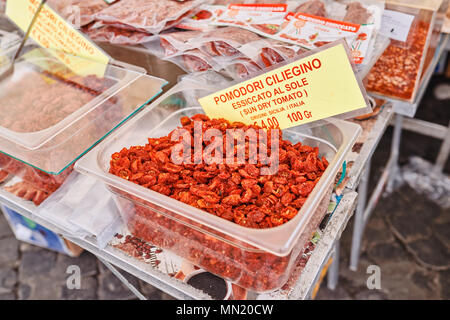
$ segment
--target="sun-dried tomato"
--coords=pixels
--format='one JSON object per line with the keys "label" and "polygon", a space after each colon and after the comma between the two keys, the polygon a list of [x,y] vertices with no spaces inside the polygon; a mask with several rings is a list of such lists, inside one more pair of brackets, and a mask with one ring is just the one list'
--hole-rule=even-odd
{"label": "sun-dried tomato", "polygon": [[[272,175],[261,175],[262,163],[228,164],[175,164],[170,161],[170,153],[173,146],[179,141],[171,141],[169,137],[149,138],[147,145],[125,148],[111,156],[110,173],[111,173],[214,215],[248,228],[270,228],[282,225],[295,217],[326,168],[328,163],[325,158],[319,158],[319,150],[299,143],[295,144],[282,139],[279,133],[280,162],[277,171]],[[318,211],[309,222],[296,247],[289,255],[281,257],[247,246],[238,246],[239,241],[224,235],[215,236],[219,231],[209,230],[204,226],[178,215],[172,220],[173,212],[120,191],[116,190],[120,194],[133,198],[134,206],[124,205],[122,209],[128,218],[127,223],[130,231],[137,237],[163,248],[169,249],[199,266],[246,288],[261,292],[278,288],[287,280],[289,268],[293,267],[292,259],[295,259],[322,219],[330,197],[325,196]],[[215,128],[223,132],[227,129],[240,128],[245,131],[249,126],[239,123],[231,123],[221,119],[210,120],[207,116],[198,114],[190,118],[186,117],[181,118],[182,127],[190,132],[192,141],[194,121],[202,121],[202,129]],[[248,152],[246,152],[246,161],[250,162]],[[209,144],[204,142],[203,149]]]}
{"label": "sun-dried tomato", "polygon": [[379,94],[404,100],[413,100],[418,78],[428,34],[430,24],[423,21],[419,21],[416,26],[412,26],[408,39],[408,43],[406,44],[393,40],[371,70],[367,77],[367,83],[366,87],[368,91]]}
{"label": "sun-dried tomato", "polygon": [[[244,226],[254,228],[264,228],[281,225],[294,218],[306,198],[312,190],[328,165],[325,158],[319,158],[319,149],[298,143],[294,144],[281,138],[279,133],[279,170],[272,175],[260,176],[261,163],[255,164],[248,163],[242,164],[173,164],[170,159],[171,150],[178,141],[171,141],[168,136],[157,138],[149,138],[147,145],[130,147],[112,155],[110,163],[110,173],[204,210],[212,214],[218,215]],[[241,123],[231,123],[223,119],[209,119],[206,115],[198,114],[190,118],[181,117],[181,126],[191,134],[194,141],[194,121],[202,121],[203,130],[214,128],[222,130],[240,128],[244,130],[258,127],[245,125]],[[246,161],[249,161],[250,154],[246,151]],[[208,146],[208,142],[203,142],[203,150]],[[244,148],[249,149],[249,144],[247,140]],[[239,152],[235,148],[235,155]]]}

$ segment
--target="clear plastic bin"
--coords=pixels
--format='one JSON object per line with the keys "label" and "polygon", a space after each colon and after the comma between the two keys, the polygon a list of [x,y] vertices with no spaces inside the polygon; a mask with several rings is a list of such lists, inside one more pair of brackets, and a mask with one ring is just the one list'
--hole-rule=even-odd
{"label": "clear plastic bin", "polygon": [[390,44],[371,70],[366,79],[367,80],[366,87],[367,91],[377,95],[409,102],[414,102],[423,75],[426,71],[435,54],[438,44],[444,15],[439,12],[442,11],[442,0],[386,0],[386,10],[389,10],[413,16],[413,20],[407,36],[406,41],[392,40]]}
{"label": "clear plastic bin", "polygon": [[268,229],[250,229],[226,220],[108,173],[111,155],[125,147],[145,144],[148,137],[157,137],[164,136],[179,125],[180,117],[203,113],[202,109],[191,101],[211,93],[214,89],[192,83],[186,87],[185,83],[180,83],[110,136],[76,163],[75,170],[94,176],[103,181],[113,193],[122,215],[132,234],[158,246],[168,249],[185,258],[198,266],[251,290],[262,292],[274,290],[282,286],[286,282],[298,256],[306,243],[317,228],[327,209],[336,175],[341,167],[345,156],[351,149],[362,128],[357,125],[339,120],[332,120],[327,124],[310,129],[293,128],[283,131],[283,137],[294,143],[300,141],[311,146],[319,147],[320,156],[325,156],[329,162],[328,167],[298,214],[290,221],[280,226]]}
{"label": "clear plastic bin", "polygon": [[[22,56],[15,64],[13,75],[0,82],[0,152],[35,168],[54,175],[61,173],[106,135],[138,111],[162,91],[165,80],[145,75],[143,69],[115,61],[109,64],[103,76],[87,73],[77,74],[67,68],[47,50],[33,47],[26,47]],[[17,48],[12,48],[5,52],[10,58]],[[1,71],[8,67],[7,63],[0,65]],[[90,66],[96,63],[89,61]]]}

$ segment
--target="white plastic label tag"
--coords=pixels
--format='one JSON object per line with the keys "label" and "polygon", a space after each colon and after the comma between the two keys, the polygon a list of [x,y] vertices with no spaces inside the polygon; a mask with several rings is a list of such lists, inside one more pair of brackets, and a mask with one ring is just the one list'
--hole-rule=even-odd
{"label": "white plastic label tag", "polygon": [[414,19],[414,15],[407,14],[396,11],[388,10],[384,10],[380,31],[381,34],[392,39],[404,42],[406,41],[411,27],[411,25]]}

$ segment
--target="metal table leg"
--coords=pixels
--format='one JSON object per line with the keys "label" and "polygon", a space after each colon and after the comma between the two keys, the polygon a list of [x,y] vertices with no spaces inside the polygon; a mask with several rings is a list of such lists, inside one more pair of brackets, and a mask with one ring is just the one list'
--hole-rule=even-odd
{"label": "metal table leg", "polygon": [[449,126],[444,138],[444,140],[438,155],[435,165],[435,170],[438,172],[442,172],[447,161],[450,153],[450,123]]}
{"label": "metal table leg", "polygon": [[117,269],[108,262],[104,260],[99,257],[97,257],[119,280],[138,298],[141,300],[146,300],[148,299],[126,279]]}
{"label": "metal table leg", "polygon": [[340,242],[341,241],[337,240],[334,246],[333,261],[328,271],[327,283],[327,287],[331,290],[335,290],[337,286],[339,278],[339,274],[340,252]]}
{"label": "metal table leg", "polygon": [[353,229],[352,244],[351,248],[350,265],[350,270],[356,271],[358,263],[360,250],[365,222],[364,216],[367,199],[368,187],[369,183],[371,162],[370,159],[367,164],[359,185],[358,188],[358,200],[356,209],[355,213],[355,217]]}
{"label": "metal table leg", "polygon": [[403,116],[399,114],[396,114],[395,119],[393,138],[391,148],[391,155],[390,160],[391,158],[390,164],[392,165],[392,169],[387,183],[386,190],[387,193],[391,193],[394,189],[394,185],[396,177],[399,172],[399,167],[398,162],[400,151],[401,135],[403,123]]}

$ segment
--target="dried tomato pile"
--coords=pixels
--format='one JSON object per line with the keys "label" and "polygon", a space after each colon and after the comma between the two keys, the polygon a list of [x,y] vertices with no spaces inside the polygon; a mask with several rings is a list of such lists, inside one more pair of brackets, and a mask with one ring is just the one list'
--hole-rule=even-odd
{"label": "dried tomato pile", "polygon": [[[113,154],[110,164],[110,173],[223,218],[243,226],[254,228],[268,228],[281,225],[292,219],[300,209],[329,164],[326,159],[318,157],[319,150],[300,143],[294,144],[281,138],[281,132],[279,132],[279,170],[273,175],[260,175],[260,169],[264,166],[260,161],[256,164],[229,165],[225,164],[186,164],[176,165],[170,161],[172,149],[179,141],[171,141],[170,135],[159,138],[149,138],[146,146],[133,146]],[[194,121],[202,121],[202,131],[215,127],[224,133],[228,129],[260,129],[256,126],[247,126],[241,123],[231,123],[223,119],[210,120],[207,116],[199,114],[191,118],[183,117],[181,120],[183,128],[191,132],[193,144]],[[203,141],[203,149],[209,144]]]}
{"label": "dried tomato pile", "polygon": [[428,32],[430,25],[423,21],[419,21],[416,27],[413,27],[408,39],[408,43],[400,43],[397,41],[392,41],[388,47],[372,69],[367,78],[368,81],[366,87],[368,91],[388,96],[395,97],[406,100],[411,100],[413,96],[423,55]]}

